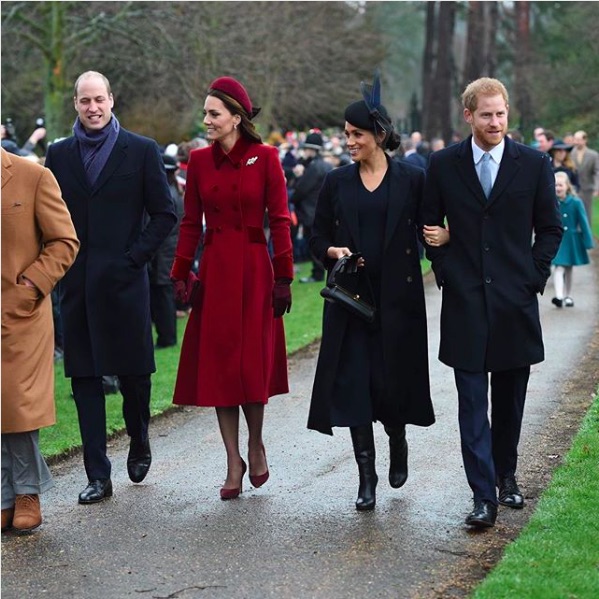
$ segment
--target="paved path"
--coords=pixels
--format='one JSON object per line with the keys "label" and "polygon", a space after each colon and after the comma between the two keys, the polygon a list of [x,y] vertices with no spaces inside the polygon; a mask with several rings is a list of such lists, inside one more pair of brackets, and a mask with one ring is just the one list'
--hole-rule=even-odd
{"label": "paved path", "polygon": [[504,546],[528,520],[556,459],[564,451],[555,435],[547,433],[558,414],[573,411],[576,419],[589,403],[593,386],[588,380],[574,398],[567,390],[578,365],[589,358],[590,344],[599,324],[599,278],[596,265],[574,269],[576,308],[558,310],[550,304],[551,284],[541,302],[548,360],[533,368],[524,425],[520,477],[529,507],[519,512],[501,508],[497,527],[483,534],[470,533],[462,523],[471,501],[460,458],[455,389],[451,370],[436,361],[440,294],[431,282],[427,285],[432,391],[438,423],[427,429],[409,427],[410,478],[400,491],[386,485],[387,441],[380,425],[376,427],[379,479],[376,511],[359,514],[354,508],[358,477],[347,429],[330,437],[305,429],[316,349],[303,352],[290,360],[292,394],[270,401],[265,429],[271,478],[261,490],[248,487],[238,501],[221,502],[218,495],[225,470],[225,460],[213,409],[184,409],[158,420],[151,429],[155,460],[146,482],[132,485],[126,477],[126,439],[116,439],[110,447],[116,496],[100,505],[78,506],[75,498],[86,482],[79,455],[53,467],[57,486],[43,498],[45,524],[37,534],[25,537],[2,535],[2,599],[74,598],[79,599],[159,599],[366,598],[464,597],[472,577],[481,578]]}

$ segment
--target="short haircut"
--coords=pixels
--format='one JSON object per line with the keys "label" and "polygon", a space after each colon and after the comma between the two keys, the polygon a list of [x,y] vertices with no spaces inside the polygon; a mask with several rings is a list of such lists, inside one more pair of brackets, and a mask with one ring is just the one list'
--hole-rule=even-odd
{"label": "short haircut", "polygon": [[76,81],[74,85],[74,98],[77,98],[78,91],[78,87],[81,81],[88,78],[97,77],[101,78],[105,84],[107,90],[109,95],[111,95],[111,88],[109,80],[102,74],[98,72],[94,71],[86,71],[79,76]]}
{"label": "short haircut", "polygon": [[507,90],[502,82],[493,78],[483,77],[469,83],[465,89],[461,96],[463,107],[473,113],[477,109],[478,96],[492,96],[501,95],[505,101],[506,105],[510,103]]}

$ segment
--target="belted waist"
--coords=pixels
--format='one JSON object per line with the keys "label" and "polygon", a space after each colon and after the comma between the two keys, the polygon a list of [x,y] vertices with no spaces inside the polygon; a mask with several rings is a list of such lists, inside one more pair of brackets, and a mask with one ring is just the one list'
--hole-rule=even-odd
{"label": "belted waist", "polygon": [[214,236],[226,231],[239,231],[246,235],[247,239],[250,243],[258,243],[266,245],[266,239],[264,231],[261,227],[245,226],[237,225],[235,226],[220,226],[206,229],[204,236],[204,245],[210,245],[213,241]]}

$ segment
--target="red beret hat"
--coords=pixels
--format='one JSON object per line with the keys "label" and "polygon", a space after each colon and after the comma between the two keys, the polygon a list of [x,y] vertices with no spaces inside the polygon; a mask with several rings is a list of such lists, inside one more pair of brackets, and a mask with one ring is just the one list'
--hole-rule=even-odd
{"label": "red beret hat", "polygon": [[226,94],[238,102],[244,109],[251,119],[253,110],[252,103],[248,94],[244,86],[234,78],[225,76],[217,78],[210,84],[209,89],[218,90]]}

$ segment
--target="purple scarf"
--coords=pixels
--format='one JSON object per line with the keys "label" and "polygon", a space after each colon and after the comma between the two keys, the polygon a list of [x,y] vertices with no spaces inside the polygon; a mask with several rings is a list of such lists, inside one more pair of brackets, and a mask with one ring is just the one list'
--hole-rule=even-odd
{"label": "purple scarf", "polygon": [[113,113],[110,122],[102,129],[98,131],[89,132],[82,126],[78,116],[75,122],[73,128],[74,135],[78,142],[85,172],[90,186],[93,186],[105,165],[116,142],[120,128],[120,124]]}

